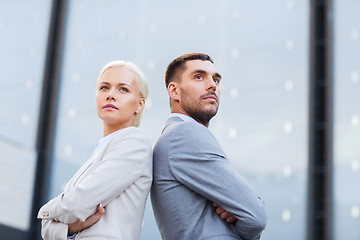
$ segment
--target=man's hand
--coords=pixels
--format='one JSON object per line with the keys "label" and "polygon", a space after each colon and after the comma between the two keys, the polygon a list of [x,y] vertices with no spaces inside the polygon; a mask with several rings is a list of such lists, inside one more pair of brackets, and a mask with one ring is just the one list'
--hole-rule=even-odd
{"label": "man's hand", "polygon": [[235,217],[229,212],[225,210],[217,204],[215,203],[213,203],[213,205],[216,209],[216,213],[224,220],[228,223],[233,223],[237,221],[237,218]]}
{"label": "man's hand", "polygon": [[68,224],[68,235],[72,235],[73,234],[81,231],[90,227],[99,221],[102,216],[105,212],[105,209],[99,204],[97,208],[97,212],[90,216],[83,222],[82,222],[79,220],[71,224]]}

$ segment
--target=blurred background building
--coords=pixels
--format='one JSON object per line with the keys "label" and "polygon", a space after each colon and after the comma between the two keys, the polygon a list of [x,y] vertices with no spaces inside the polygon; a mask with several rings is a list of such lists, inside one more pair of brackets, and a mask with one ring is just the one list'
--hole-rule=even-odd
{"label": "blurred background building", "polygon": [[[40,240],[40,226],[35,214],[41,205],[61,192],[64,185],[91,153],[102,133],[102,125],[96,114],[95,103],[95,84],[99,72],[104,64],[115,59],[129,60],[138,65],[146,75],[150,91],[141,126],[154,145],[170,112],[164,84],[164,73],[168,63],[183,53],[204,52],[212,56],[219,71],[223,77],[220,109],[210,126],[236,170],[246,177],[267,204],[268,222],[262,240],[296,240],[313,239],[360,240],[360,192],[358,188],[360,179],[360,0],[309,1],[299,0],[194,0],[172,1],[148,0],[0,0],[0,240]],[[147,203],[141,240],[161,240],[153,215],[150,201]]]}

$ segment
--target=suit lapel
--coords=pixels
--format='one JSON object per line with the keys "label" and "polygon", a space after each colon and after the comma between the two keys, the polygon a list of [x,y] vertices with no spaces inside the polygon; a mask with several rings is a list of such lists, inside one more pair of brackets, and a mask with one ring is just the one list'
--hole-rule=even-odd
{"label": "suit lapel", "polygon": [[99,157],[100,152],[102,152],[103,151],[98,151],[92,155],[80,168],[75,174],[72,179],[71,183],[69,182],[70,183],[68,187],[70,187],[67,189],[70,189],[77,185],[77,184],[79,180],[89,169],[93,164]]}

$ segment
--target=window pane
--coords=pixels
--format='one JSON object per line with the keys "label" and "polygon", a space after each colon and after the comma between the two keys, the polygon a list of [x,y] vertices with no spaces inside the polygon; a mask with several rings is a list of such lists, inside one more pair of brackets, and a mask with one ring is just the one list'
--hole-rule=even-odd
{"label": "window pane", "polygon": [[[0,161],[0,224],[20,229],[26,231],[29,227],[33,184],[36,159],[35,147],[43,73],[50,9],[50,1],[38,0],[36,1],[2,1],[0,9],[0,123],[0,150],[1,154]],[[18,206],[13,208],[8,206]]]}
{"label": "window pane", "polygon": [[358,13],[360,10],[360,1],[344,0],[346,1],[335,1],[335,19],[334,44],[335,97],[334,101],[335,109],[334,119],[335,123],[334,128],[334,204],[334,232],[336,240],[348,239],[351,240],[360,239],[360,193],[357,189],[360,182],[360,150],[359,146],[360,138],[360,125],[359,127],[360,111],[359,105],[360,99],[360,84],[359,80],[360,72],[360,17]]}
{"label": "window pane", "polygon": [[[70,2],[64,52],[65,56],[62,69],[60,103],[58,113],[52,181],[50,198],[56,196],[81,164],[90,156],[97,141],[102,136],[102,126],[96,115],[94,94],[97,75],[104,64],[113,59],[125,59],[136,63],[145,73],[150,89],[150,93],[141,126],[154,144],[159,136],[169,113],[168,99],[164,84],[164,73],[168,63],[174,58],[184,53],[197,51],[211,54],[223,78],[221,85],[222,93],[219,113],[211,122],[210,127],[237,170],[246,177],[266,202],[269,221],[262,239],[305,239],[306,207],[307,145],[308,63],[308,30],[309,7],[307,2],[291,1],[229,1],[99,1],[75,0]],[[141,239],[161,239],[153,216],[151,206],[148,201]]]}

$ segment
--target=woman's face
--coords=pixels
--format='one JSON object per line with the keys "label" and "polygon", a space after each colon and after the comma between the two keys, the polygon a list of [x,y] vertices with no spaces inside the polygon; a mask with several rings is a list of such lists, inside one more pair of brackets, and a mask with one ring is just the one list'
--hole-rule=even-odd
{"label": "woman's face", "polygon": [[98,115],[103,121],[105,126],[114,130],[114,131],[125,127],[134,126],[136,114],[141,112],[144,108],[145,100],[140,95],[140,94],[135,77],[135,73],[125,67],[113,67],[106,70],[100,77],[97,83],[96,102]]}

